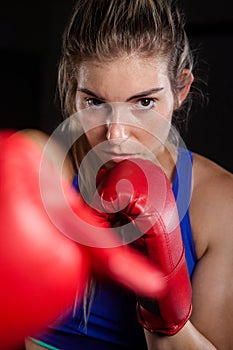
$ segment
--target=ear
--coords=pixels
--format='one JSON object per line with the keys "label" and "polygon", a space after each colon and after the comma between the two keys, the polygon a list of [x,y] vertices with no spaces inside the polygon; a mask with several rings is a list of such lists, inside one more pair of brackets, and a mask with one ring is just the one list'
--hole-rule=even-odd
{"label": "ear", "polygon": [[177,96],[177,101],[178,105],[177,107],[178,109],[185,100],[190,90],[194,77],[192,73],[189,69],[183,69],[183,70],[179,79],[179,86]]}

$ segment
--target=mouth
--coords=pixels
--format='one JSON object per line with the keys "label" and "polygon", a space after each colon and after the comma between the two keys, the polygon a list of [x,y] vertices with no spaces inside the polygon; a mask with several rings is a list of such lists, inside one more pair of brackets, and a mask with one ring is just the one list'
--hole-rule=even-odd
{"label": "mouth", "polygon": [[116,163],[120,162],[124,160],[129,159],[141,158],[143,156],[138,153],[121,153],[109,152],[105,152],[105,154],[104,158],[108,161],[112,161]]}

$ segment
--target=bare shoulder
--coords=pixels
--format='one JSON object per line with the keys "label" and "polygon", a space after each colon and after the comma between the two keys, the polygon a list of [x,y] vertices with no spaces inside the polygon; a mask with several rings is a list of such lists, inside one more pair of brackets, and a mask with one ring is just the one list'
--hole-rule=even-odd
{"label": "bare shoulder", "polygon": [[[208,339],[219,349],[229,350],[232,349],[233,339],[232,331],[233,313],[233,285],[230,281],[232,280],[233,252],[233,175],[218,165],[202,156],[194,154],[193,171],[193,188],[190,209],[190,213],[195,249],[197,254],[198,260],[192,279],[193,303],[193,310],[191,318],[192,324]],[[217,321],[221,318],[221,322]]]}
{"label": "bare shoulder", "polygon": [[223,168],[212,161],[198,154],[194,154],[193,167],[193,188],[191,200],[190,211],[191,220],[193,229],[194,239],[196,242],[197,255],[201,256],[208,247],[218,241],[219,245],[219,235],[221,234],[222,239],[221,240],[223,245],[225,240],[233,242],[233,174]]}
{"label": "bare shoulder", "polygon": [[216,197],[217,196],[220,200],[224,196],[224,201],[226,200],[225,196],[228,192],[229,197],[233,198],[233,174],[228,171],[212,161],[200,155],[195,153],[194,155],[193,168],[193,187],[195,191],[201,190],[202,192],[205,188],[205,194]]}

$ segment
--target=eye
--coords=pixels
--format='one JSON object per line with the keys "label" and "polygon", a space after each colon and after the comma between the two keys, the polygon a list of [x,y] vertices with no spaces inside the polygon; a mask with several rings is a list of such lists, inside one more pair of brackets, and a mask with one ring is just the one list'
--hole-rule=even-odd
{"label": "eye", "polygon": [[96,98],[88,98],[84,101],[86,102],[86,106],[90,108],[100,108],[104,103],[103,101]]}
{"label": "eye", "polygon": [[151,109],[154,105],[155,103],[155,99],[151,98],[142,98],[138,100],[137,103],[136,102],[138,108],[143,110],[147,110]]}

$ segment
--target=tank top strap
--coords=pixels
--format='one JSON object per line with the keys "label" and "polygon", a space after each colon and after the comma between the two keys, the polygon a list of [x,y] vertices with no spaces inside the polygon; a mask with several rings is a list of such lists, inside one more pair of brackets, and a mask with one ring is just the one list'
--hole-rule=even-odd
{"label": "tank top strap", "polygon": [[193,157],[192,152],[184,148],[178,148],[178,157],[174,177],[172,189],[176,200],[180,221],[181,232],[184,245],[185,249],[185,255],[190,277],[191,277],[197,261],[194,245],[192,234],[192,231],[189,213],[189,207],[191,198],[192,176]]}

